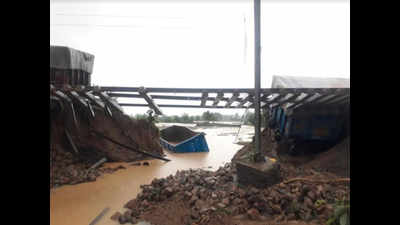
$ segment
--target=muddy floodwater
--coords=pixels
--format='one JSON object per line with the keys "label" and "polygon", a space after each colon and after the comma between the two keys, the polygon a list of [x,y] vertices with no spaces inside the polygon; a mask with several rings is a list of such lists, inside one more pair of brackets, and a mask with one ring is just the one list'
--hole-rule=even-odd
{"label": "muddy floodwater", "polygon": [[110,208],[107,212],[95,225],[112,225],[119,224],[110,219],[111,215],[118,211],[123,212],[123,205],[128,201],[136,197],[140,190],[140,185],[149,183],[155,178],[161,178],[176,173],[177,170],[184,170],[192,168],[200,168],[208,170],[215,170],[219,167],[230,161],[233,156],[242,146],[234,143],[238,141],[250,141],[255,128],[248,126],[243,126],[240,131],[238,139],[236,137],[239,127],[232,127],[196,128],[195,131],[200,132],[205,132],[210,152],[206,153],[193,153],[175,154],[165,150],[167,157],[172,161],[166,162],[159,160],[146,160],[151,164],[148,166],[134,166],[129,163],[108,163],[104,166],[115,167],[122,164],[126,169],[119,170],[111,174],[105,174],[97,179],[95,182],[84,183],[75,185],[67,185],[50,190],[50,224],[55,225],[89,225],[106,207]]}

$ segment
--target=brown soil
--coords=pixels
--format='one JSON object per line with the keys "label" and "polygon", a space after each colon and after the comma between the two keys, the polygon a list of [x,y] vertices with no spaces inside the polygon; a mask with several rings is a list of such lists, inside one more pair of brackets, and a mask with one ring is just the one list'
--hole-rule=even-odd
{"label": "brown soil", "polygon": [[[350,137],[346,138],[342,141],[330,149],[324,152],[315,154],[296,156],[291,156],[286,153],[289,147],[288,143],[282,142],[276,143],[269,134],[270,130],[266,129],[262,132],[261,145],[261,151],[263,155],[274,158],[279,160],[280,164],[287,170],[294,170],[290,172],[298,171],[296,175],[300,175],[306,172],[310,173],[310,171],[317,172],[326,172],[334,174],[341,177],[350,177]],[[250,143],[239,150],[237,154],[233,157],[232,162],[249,155],[253,147],[253,143]]]}
{"label": "brown soil", "polygon": [[304,168],[309,168],[313,169],[317,171],[325,171],[333,173],[339,176],[346,177],[350,177],[350,138],[346,138],[346,139],[331,149],[318,155],[317,157],[304,165]]}

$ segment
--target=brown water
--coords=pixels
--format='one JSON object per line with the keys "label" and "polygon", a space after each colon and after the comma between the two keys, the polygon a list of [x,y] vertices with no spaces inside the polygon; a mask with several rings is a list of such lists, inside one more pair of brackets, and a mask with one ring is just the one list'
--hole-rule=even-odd
{"label": "brown water", "polygon": [[[171,162],[166,162],[159,160],[149,160],[151,166],[132,166],[127,163],[109,163],[105,165],[113,167],[120,165],[126,166],[126,170],[119,170],[112,174],[106,174],[99,178],[94,182],[78,184],[79,185],[67,185],[51,190],[50,195],[50,224],[55,225],[88,225],[104,208],[109,207],[110,209],[96,225],[104,225],[119,224],[109,219],[117,211],[123,212],[123,205],[128,201],[136,197],[140,190],[140,185],[149,183],[155,178],[165,177],[171,174],[175,174],[176,170],[183,170],[191,168],[199,168],[213,170],[217,169],[225,163],[230,161],[233,156],[242,146],[233,143],[235,139],[238,128],[208,128],[195,130],[205,132],[210,151],[207,153],[197,153],[175,154],[164,150]],[[243,129],[241,133],[245,135],[252,131],[251,126]]]}

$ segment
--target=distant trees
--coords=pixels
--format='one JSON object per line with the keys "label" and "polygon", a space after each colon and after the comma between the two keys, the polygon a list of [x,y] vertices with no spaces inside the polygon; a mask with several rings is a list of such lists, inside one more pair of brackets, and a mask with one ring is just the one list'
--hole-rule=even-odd
{"label": "distant trees", "polygon": [[[248,112],[246,115],[245,120],[244,118],[244,123],[250,125],[255,125],[255,113],[251,112]],[[266,122],[267,118],[268,112],[267,110],[262,110],[260,115],[261,125],[261,126],[265,127]]]}
{"label": "distant trees", "polygon": [[241,121],[241,116],[237,113],[234,115],[224,115],[220,113],[216,112],[205,111],[202,115],[197,115],[191,116],[186,113],[184,113],[180,116],[176,115],[170,116],[166,116],[166,115],[158,117],[158,121],[161,122],[170,123],[174,122],[175,123],[192,123],[195,121]]}
{"label": "distant trees", "polygon": [[[217,112],[213,112],[207,111],[200,115],[196,115],[190,116],[189,114],[185,113],[179,116],[177,115],[168,116],[166,115],[156,117],[156,122],[173,123],[193,123],[196,121],[232,121],[241,122],[243,116],[236,113],[233,115],[224,115]],[[244,120],[244,124],[249,125],[255,125],[255,116],[254,112],[248,112],[245,116]],[[147,119],[149,115],[145,114],[137,114],[133,117],[136,119]],[[263,127],[265,124],[266,111],[262,111],[261,116],[261,123]]]}

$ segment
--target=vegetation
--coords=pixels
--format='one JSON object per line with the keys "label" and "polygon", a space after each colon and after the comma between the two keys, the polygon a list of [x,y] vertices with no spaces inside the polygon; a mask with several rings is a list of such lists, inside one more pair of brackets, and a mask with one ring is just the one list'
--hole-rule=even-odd
{"label": "vegetation", "polygon": [[196,121],[233,121],[240,122],[242,118],[238,113],[237,113],[233,115],[224,115],[220,113],[207,111],[200,115],[196,115],[190,116],[186,113],[185,113],[180,116],[175,115],[171,116],[163,116],[159,117],[159,122],[164,122],[169,123],[167,122],[176,123],[192,123]]}
{"label": "vegetation", "polygon": [[350,202],[347,200],[341,200],[343,201],[338,201],[334,206],[334,212],[331,218],[327,221],[327,225],[350,225]]}
{"label": "vegetation", "polygon": [[[207,111],[200,115],[190,115],[184,112],[181,116],[176,115],[166,116],[168,115],[158,116],[153,116],[153,120],[156,122],[173,123],[193,123],[199,121],[218,122],[216,121],[220,121],[241,122],[244,116],[237,113],[233,115],[224,115],[217,112],[213,112]],[[247,112],[244,119],[244,124],[249,125],[255,125],[255,114],[252,112]],[[132,118],[139,119],[148,119],[150,114],[137,114]],[[263,127],[265,123],[265,112],[263,111],[261,115],[261,123]]]}

